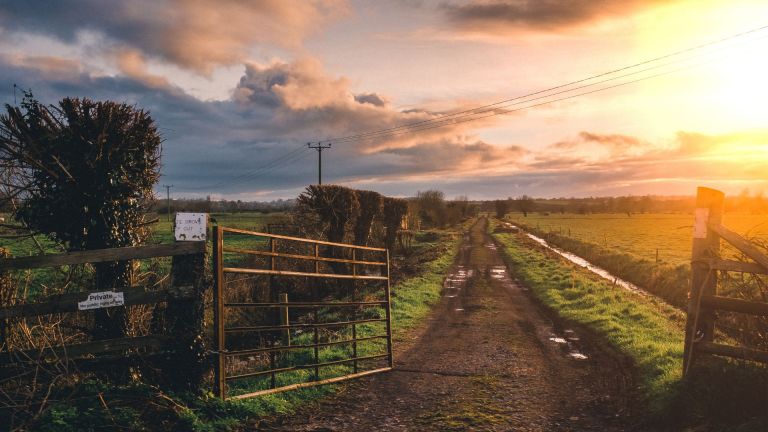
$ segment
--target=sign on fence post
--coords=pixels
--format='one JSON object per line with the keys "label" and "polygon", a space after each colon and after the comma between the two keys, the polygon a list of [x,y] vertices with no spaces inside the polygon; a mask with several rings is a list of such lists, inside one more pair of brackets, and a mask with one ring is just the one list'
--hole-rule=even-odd
{"label": "sign on fence post", "polygon": [[206,241],[208,213],[176,213],[174,236],[176,241]]}

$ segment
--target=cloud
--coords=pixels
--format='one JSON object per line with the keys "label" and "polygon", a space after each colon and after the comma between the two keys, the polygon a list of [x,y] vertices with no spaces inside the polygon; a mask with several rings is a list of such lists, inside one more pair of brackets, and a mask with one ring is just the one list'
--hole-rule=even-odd
{"label": "cloud", "polygon": [[368,103],[375,106],[379,107],[383,107],[387,104],[387,100],[381,96],[377,94],[373,93],[366,93],[360,94],[354,96],[355,101],[362,103]]}
{"label": "cloud", "polygon": [[[397,111],[388,105],[385,96],[373,93],[354,94],[351,90],[349,80],[344,77],[334,77],[327,74],[318,60],[311,58],[302,58],[290,63],[277,61],[267,65],[247,63],[245,72],[233,93],[233,98],[243,111],[256,110],[269,110],[272,120],[263,130],[268,133],[288,137],[321,139],[361,134],[365,135],[345,143],[360,154],[372,154],[397,148],[406,148],[449,140],[460,143],[473,128],[494,124],[495,119],[490,118],[471,123],[446,124],[439,128],[421,130],[417,133],[408,133],[403,129],[395,129],[392,134],[378,135],[366,135],[366,131],[390,130],[406,124],[412,124],[437,119],[440,114],[422,110]],[[459,111],[465,106],[458,106]]]}
{"label": "cloud", "polygon": [[292,50],[299,50],[305,38],[347,13],[348,7],[345,0],[308,0],[297,2],[288,2],[281,0],[135,0],[120,2],[97,0],[55,0],[32,2],[25,0],[6,0],[0,7],[0,26],[14,31],[50,35],[68,42],[75,42],[83,32],[93,32],[104,36],[106,45],[124,49],[138,50],[145,56],[154,57],[179,66],[208,74],[215,66],[239,64],[248,57],[255,44],[273,44]]}
{"label": "cloud", "polygon": [[479,33],[500,34],[523,31],[555,31],[583,25],[604,19],[618,17],[663,4],[669,4],[668,0],[516,0],[477,0],[467,4],[450,4],[442,6],[449,22],[461,30]]}
{"label": "cloud", "polygon": [[126,76],[143,82],[153,88],[172,88],[170,82],[164,77],[149,73],[144,56],[138,50],[121,50],[117,55],[117,64],[121,72]]}
{"label": "cloud", "polygon": [[66,76],[78,75],[83,73],[83,67],[80,62],[72,59],[50,56],[0,55],[0,62],[7,63],[23,69],[34,70],[47,77]]}

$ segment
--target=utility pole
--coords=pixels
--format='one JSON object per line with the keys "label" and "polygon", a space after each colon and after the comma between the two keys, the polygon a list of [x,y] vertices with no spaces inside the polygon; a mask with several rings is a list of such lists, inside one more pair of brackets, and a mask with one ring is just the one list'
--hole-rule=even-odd
{"label": "utility pole", "polygon": [[326,149],[331,148],[331,143],[326,144],[328,145],[323,145],[322,142],[317,142],[317,144],[313,146],[312,143],[308,143],[308,148],[315,149],[318,151],[318,185],[322,185],[322,150]]}
{"label": "utility pole", "polygon": [[170,223],[171,219],[171,209],[170,192],[170,188],[174,187],[174,185],[162,185],[166,188],[167,192],[167,219]]}

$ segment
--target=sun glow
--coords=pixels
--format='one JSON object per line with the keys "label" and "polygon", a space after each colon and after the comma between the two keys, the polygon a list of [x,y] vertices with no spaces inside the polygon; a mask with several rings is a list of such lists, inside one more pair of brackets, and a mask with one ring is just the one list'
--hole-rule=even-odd
{"label": "sun glow", "polygon": [[[766,126],[765,102],[768,98],[768,56],[768,28],[753,33],[704,48],[682,56],[685,60],[676,67],[682,70],[662,79],[650,81],[643,87],[653,95],[650,100],[660,101],[655,120],[665,123],[671,128],[685,128],[714,133],[725,133],[736,130],[762,128]],[[768,25],[768,4],[763,1],[697,1],[682,3],[664,8],[662,12],[643,16],[638,23],[637,49],[643,57],[655,56],[694,46]]]}

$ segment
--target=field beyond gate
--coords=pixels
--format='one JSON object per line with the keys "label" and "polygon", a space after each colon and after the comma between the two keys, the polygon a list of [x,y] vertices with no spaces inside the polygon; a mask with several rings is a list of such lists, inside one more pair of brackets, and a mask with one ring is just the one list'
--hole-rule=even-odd
{"label": "field beyond gate", "polygon": [[[389,252],[384,249],[290,237],[216,226],[214,230],[214,293],[215,393],[222,397],[245,398],[304,387],[330,383],[390,370],[392,366],[389,264]],[[228,241],[237,244],[237,248],[227,246]]]}

